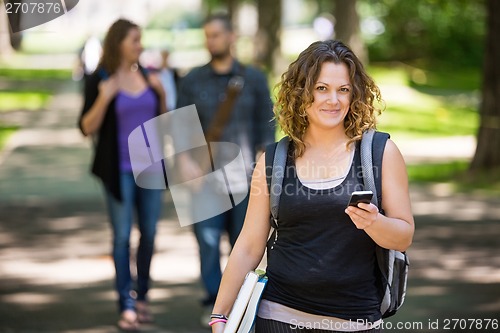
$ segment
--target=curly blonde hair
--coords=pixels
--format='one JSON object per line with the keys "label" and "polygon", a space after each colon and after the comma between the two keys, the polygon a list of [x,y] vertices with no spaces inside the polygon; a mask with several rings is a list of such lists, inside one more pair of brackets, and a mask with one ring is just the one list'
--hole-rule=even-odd
{"label": "curly blonde hair", "polygon": [[305,150],[304,135],[309,123],[304,115],[307,108],[314,102],[313,93],[314,86],[319,76],[323,62],[331,62],[337,64],[344,63],[348,68],[352,89],[350,108],[344,120],[345,132],[350,139],[347,144],[360,140],[363,132],[369,129],[376,129],[376,114],[381,114],[381,109],[376,107],[373,102],[377,101],[383,106],[380,90],[373,80],[366,72],[361,62],[351,50],[341,41],[329,40],[315,42],[302,52],[296,60],[290,64],[289,68],[281,77],[281,82],[276,85],[279,89],[274,110],[276,120],[285,134],[289,136],[295,147],[294,158],[302,156]]}

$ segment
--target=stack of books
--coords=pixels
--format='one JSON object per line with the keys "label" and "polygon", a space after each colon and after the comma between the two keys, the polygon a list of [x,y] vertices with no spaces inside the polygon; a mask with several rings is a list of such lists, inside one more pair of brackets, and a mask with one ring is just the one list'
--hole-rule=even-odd
{"label": "stack of books", "polygon": [[260,270],[252,271],[247,274],[230,313],[228,320],[225,326],[224,333],[249,333],[253,328],[259,304],[263,291],[268,280],[264,271]]}

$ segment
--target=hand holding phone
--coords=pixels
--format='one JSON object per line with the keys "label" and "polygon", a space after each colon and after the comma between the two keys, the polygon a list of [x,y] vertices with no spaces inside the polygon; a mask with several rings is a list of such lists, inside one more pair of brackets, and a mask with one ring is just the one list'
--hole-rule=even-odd
{"label": "hand holding phone", "polygon": [[350,200],[348,206],[353,206],[357,207],[359,203],[364,203],[368,204],[370,203],[373,196],[373,192],[371,191],[355,191],[353,192],[352,192]]}

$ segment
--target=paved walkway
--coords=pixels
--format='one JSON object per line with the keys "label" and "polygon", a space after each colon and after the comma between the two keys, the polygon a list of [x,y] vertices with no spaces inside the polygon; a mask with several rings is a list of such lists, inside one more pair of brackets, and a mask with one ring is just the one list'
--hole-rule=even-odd
{"label": "paved walkway", "polygon": [[[1,115],[1,120],[19,124],[23,128],[13,136],[0,156],[0,332],[115,332],[116,314],[113,287],[113,270],[110,256],[110,233],[107,223],[100,186],[88,173],[90,154],[90,142],[82,137],[75,128],[75,121],[81,102],[74,85],[67,85],[54,99],[48,110],[37,112],[19,112]],[[446,184],[429,187],[412,187],[411,192],[417,228],[414,244],[410,252],[412,260],[411,283],[405,308],[394,320],[427,324],[429,320],[449,318],[499,318],[500,308],[500,255],[498,249],[500,211],[497,198],[490,199],[476,195],[455,194]],[[199,325],[201,289],[198,280],[197,247],[189,228],[180,228],[170,197],[166,192],[164,209],[158,231],[157,250],[152,269],[154,287],[151,292],[152,307],[157,319],[156,324],[143,328],[148,332],[209,332]],[[473,152],[473,141],[470,137],[398,143],[407,161],[440,158],[469,158]],[[429,153],[439,151],[436,157]]]}
{"label": "paved walkway", "polygon": [[[23,126],[10,139],[0,157],[0,332],[115,332],[116,312],[113,280],[114,272],[110,256],[110,236],[100,184],[89,175],[90,141],[82,137],[75,125],[81,101],[73,83],[54,98],[48,110],[37,112],[18,112],[2,115],[5,121]],[[157,249],[152,268],[154,287],[151,291],[152,310],[157,314],[157,323],[144,328],[149,332],[208,332],[199,325],[201,310],[199,299],[203,296],[198,280],[198,267],[197,246],[189,228],[180,228],[168,193],[166,193],[164,208],[158,231]],[[137,244],[138,233],[134,230],[132,247]]]}

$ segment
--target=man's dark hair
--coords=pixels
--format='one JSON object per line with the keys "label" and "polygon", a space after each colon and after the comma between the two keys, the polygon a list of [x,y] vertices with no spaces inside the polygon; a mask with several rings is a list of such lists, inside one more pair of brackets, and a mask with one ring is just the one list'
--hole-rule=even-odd
{"label": "man's dark hair", "polygon": [[208,16],[205,20],[203,25],[204,25],[208,24],[214,21],[219,21],[223,23],[224,27],[227,31],[232,32],[233,30],[233,26],[230,18],[227,14],[223,13],[216,13]]}

